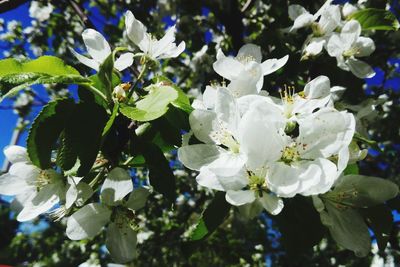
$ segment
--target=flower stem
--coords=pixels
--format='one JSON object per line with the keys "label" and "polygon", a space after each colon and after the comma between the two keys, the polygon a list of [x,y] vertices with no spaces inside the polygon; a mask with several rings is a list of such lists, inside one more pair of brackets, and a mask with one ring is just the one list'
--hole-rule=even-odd
{"label": "flower stem", "polygon": [[132,97],[133,93],[139,82],[143,77],[146,72],[148,67],[147,66],[147,62],[145,61],[142,69],[137,78],[135,82],[130,89],[126,99],[126,102],[129,102],[130,98]]}

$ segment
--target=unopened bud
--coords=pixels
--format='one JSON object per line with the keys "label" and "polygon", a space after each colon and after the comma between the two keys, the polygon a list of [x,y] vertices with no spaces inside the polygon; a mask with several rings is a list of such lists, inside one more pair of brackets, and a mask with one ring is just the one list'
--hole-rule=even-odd
{"label": "unopened bud", "polygon": [[113,99],[116,101],[121,102],[125,100],[126,98],[126,91],[127,90],[123,89],[127,87],[123,86],[127,84],[121,84],[117,86],[116,86],[113,91]]}

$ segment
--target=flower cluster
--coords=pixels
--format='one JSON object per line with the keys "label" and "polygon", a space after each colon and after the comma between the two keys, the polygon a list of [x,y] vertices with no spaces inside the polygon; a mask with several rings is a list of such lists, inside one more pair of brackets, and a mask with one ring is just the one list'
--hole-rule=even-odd
{"label": "flower cluster", "polygon": [[339,111],[334,108],[329,78],[320,76],[307,83],[302,91],[296,92],[293,86],[285,86],[284,90],[280,90],[281,99],[266,95],[264,91],[260,91],[264,75],[274,72],[286,63],[287,56],[279,60],[271,59],[261,63],[261,48],[252,44],[247,44],[240,49],[237,57],[226,57],[220,52],[214,65],[215,71],[232,82],[225,86],[207,86],[202,100],[195,103],[195,110],[190,114],[189,121],[196,142],[188,141],[178,151],[179,158],[188,169],[200,171],[196,179],[201,186],[226,192],[226,200],[234,206],[251,205],[262,207],[272,214],[278,214],[283,208],[282,198],[291,198],[298,194],[306,196],[322,194],[329,191],[347,164],[350,144],[355,130],[355,117],[346,111]]}
{"label": "flower cluster", "polygon": [[310,28],[312,32],[307,39],[304,45],[303,52],[303,59],[319,55],[325,47],[329,55],[336,58],[338,67],[346,71],[350,71],[356,76],[360,78],[369,78],[375,75],[374,70],[366,63],[357,58],[367,57],[372,54],[375,49],[374,41],[370,38],[361,36],[361,26],[358,21],[351,19],[351,14],[355,12],[357,8],[348,3],[342,7],[338,5],[331,4],[333,0],[328,0],[314,15],[309,13],[305,8],[299,5],[293,5],[289,6],[289,17],[295,22],[290,30],[293,31],[303,28]]}

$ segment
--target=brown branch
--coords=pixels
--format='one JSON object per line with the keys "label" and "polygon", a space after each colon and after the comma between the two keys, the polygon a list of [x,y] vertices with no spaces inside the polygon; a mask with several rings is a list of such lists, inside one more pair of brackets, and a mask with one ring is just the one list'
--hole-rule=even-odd
{"label": "brown branch", "polygon": [[29,1],[30,0],[0,0],[0,13],[3,13],[14,9]]}
{"label": "brown branch", "polygon": [[77,3],[74,0],[70,0],[66,2],[72,7],[79,17],[82,22],[82,23],[86,28],[90,28],[95,29],[96,27],[85,13],[79,4]]}

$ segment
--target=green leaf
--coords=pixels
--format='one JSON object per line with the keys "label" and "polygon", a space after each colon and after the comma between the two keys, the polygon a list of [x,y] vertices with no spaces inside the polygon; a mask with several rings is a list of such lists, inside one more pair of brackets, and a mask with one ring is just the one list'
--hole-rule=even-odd
{"label": "green leaf", "polygon": [[67,121],[64,135],[70,145],[72,150],[75,151],[77,159],[81,163],[76,176],[84,176],[90,171],[96,159],[100,149],[102,134],[108,118],[107,114],[103,108],[95,103],[91,102],[82,102],[77,104],[73,111],[69,120]]}
{"label": "green leaf", "polygon": [[226,202],[225,197],[225,192],[217,192],[213,200],[212,201],[203,212],[195,228],[191,234],[189,238],[193,241],[198,241],[203,239],[207,237],[213,233],[217,229],[220,224],[222,224],[228,215],[231,208],[230,204]]}
{"label": "green leaf", "polygon": [[362,208],[375,206],[384,203],[384,202],[397,196],[398,192],[398,186],[392,182],[388,180],[380,178],[360,175],[347,175],[342,178],[342,181],[335,186],[334,190],[327,193],[322,196],[323,198],[327,198],[335,202],[343,205]]}
{"label": "green leaf", "polygon": [[324,211],[320,213],[322,222],[327,226],[334,240],[341,246],[354,252],[356,256],[363,257],[367,255],[370,251],[371,244],[371,240],[367,226],[363,218],[357,209],[342,206],[334,203],[328,200],[324,202],[326,208],[326,212]]}
{"label": "green leaf", "polygon": [[153,86],[148,95],[147,95],[141,100],[136,103],[136,107],[129,106],[124,104],[121,104],[120,112],[125,116],[133,120],[138,121],[149,121],[154,120],[164,115],[168,110],[168,105],[172,102],[177,99],[178,95],[176,90],[169,86],[161,86],[159,87]]}
{"label": "green leaf", "polygon": [[360,211],[367,223],[373,231],[375,235],[379,249],[382,251],[384,251],[388,243],[393,226],[393,218],[391,210],[385,205],[380,205],[365,209],[361,209]]}
{"label": "green leaf", "polygon": [[191,107],[190,102],[188,96],[177,86],[169,79],[166,77],[162,76],[158,76],[154,79],[154,83],[158,84],[160,83],[166,86],[170,86],[176,90],[178,94],[178,98],[171,103],[174,106],[186,112],[187,113],[191,113],[193,110],[192,105]]}
{"label": "green leaf", "polygon": [[24,62],[17,61],[16,59],[8,59],[0,60],[0,77],[2,77],[10,74],[31,73],[35,73],[46,74],[52,76],[58,76],[71,74],[72,75],[79,75],[79,72],[71,66],[67,65],[60,59],[56,57],[52,56],[42,56],[37,59]]}
{"label": "green leaf", "polygon": [[399,30],[399,22],[396,17],[393,13],[387,10],[372,8],[366,8],[368,9],[363,9],[356,12],[349,17],[349,19],[354,19],[358,21],[361,25],[363,30]]}
{"label": "green leaf", "polygon": [[[107,88],[103,81],[99,78],[100,73],[90,76],[89,78],[92,82],[93,83],[93,87],[97,88],[100,91],[106,96],[109,102],[112,101],[112,91],[114,87],[121,83],[121,81],[120,77],[113,72],[112,74],[111,87],[109,84],[110,88]],[[102,78],[103,80],[107,78]],[[107,80],[108,82],[108,77]]]}
{"label": "green leaf", "polygon": [[75,165],[77,159],[77,155],[75,150],[73,144],[70,143],[70,139],[66,138],[65,139],[65,134],[64,130],[61,134],[60,138],[60,142],[57,155],[57,165],[61,167],[62,170],[66,171],[72,169]]}
{"label": "green leaf", "polygon": [[61,99],[50,102],[46,105],[35,119],[29,132],[27,143],[27,150],[32,163],[42,169],[46,169],[51,167],[51,154],[55,144],[64,128],[66,120],[68,119],[74,106],[73,100],[69,99]]}
{"label": "green leaf", "polygon": [[112,113],[107,122],[103,130],[102,134],[103,138],[107,135],[114,123],[116,117],[117,117],[119,109],[119,103],[115,103],[113,109]]}
{"label": "green leaf", "polygon": [[110,54],[100,66],[99,69],[97,76],[102,85],[103,89],[103,91],[107,97],[108,100],[111,101],[111,97],[113,89],[113,76],[114,62],[115,52],[114,52]]}
{"label": "green leaf", "polygon": [[359,174],[359,168],[357,164],[355,163],[353,164],[351,164],[346,167],[343,172],[345,174],[343,175],[357,174],[355,175]]}
{"label": "green leaf", "polygon": [[164,195],[170,202],[174,203],[176,198],[176,184],[175,177],[170,167],[168,161],[159,147],[151,143],[147,143],[143,146],[142,151],[143,157],[145,158],[146,164],[149,170],[149,177],[150,183],[154,188],[158,192]]}
{"label": "green leaf", "polygon": [[323,237],[326,231],[319,219],[319,215],[313,206],[312,202],[307,198],[300,196],[296,196],[296,197],[285,202],[285,207],[280,214],[274,217],[277,223],[279,231],[282,233],[282,239],[281,241],[287,252],[294,258],[304,254],[306,252],[311,250],[314,245],[318,244]]}
{"label": "green leaf", "polygon": [[72,67],[65,64],[61,59],[50,56],[44,56],[37,59],[25,62],[20,62],[14,59],[10,59],[0,60],[0,90],[2,97],[0,98],[0,102],[4,100],[4,98],[12,96],[16,94],[21,90],[33,84],[50,84],[54,83],[69,84],[81,84],[90,83],[90,80],[80,75],[79,72]]}

